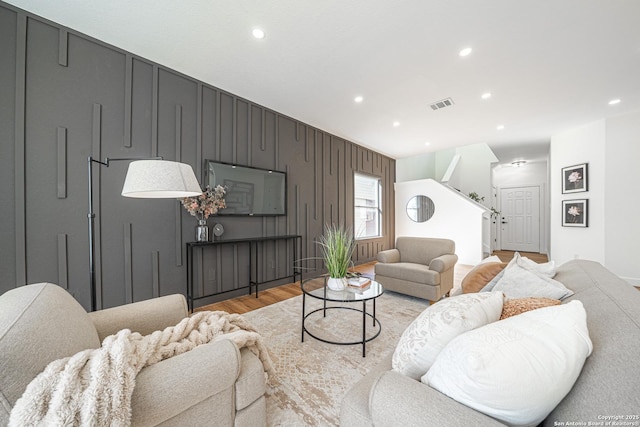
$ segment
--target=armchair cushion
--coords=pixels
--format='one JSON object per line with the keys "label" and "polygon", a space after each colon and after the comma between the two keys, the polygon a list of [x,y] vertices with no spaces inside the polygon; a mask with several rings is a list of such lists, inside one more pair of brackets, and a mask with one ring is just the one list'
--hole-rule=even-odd
{"label": "armchair cushion", "polygon": [[97,348],[101,345],[92,321],[79,303],[65,289],[50,283],[41,283],[10,290],[3,294],[0,300],[0,374],[0,425],[6,425],[11,408],[20,397],[30,382],[53,360],[69,356],[83,350]]}
{"label": "armchair cushion", "polygon": [[388,250],[382,251],[377,254],[377,261],[383,263],[395,263],[400,262],[400,252],[396,249],[390,249]]}
{"label": "armchair cushion", "polygon": [[444,254],[453,254],[455,251],[455,244],[452,240],[446,239],[431,238],[411,237],[399,237],[396,243],[396,247],[400,254],[401,262],[429,265],[432,259]]}
{"label": "armchair cushion", "polygon": [[457,255],[453,254],[445,254],[432,259],[429,265],[429,269],[441,273],[445,271],[453,268],[458,259]]}
{"label": "armchair cushion", "polygon": [[185,299],[182,295],[176,294],[152,299],[88,313],[94,324],[101,342],[106,337],[126,328],[144,335],[178,324],[182,319],[188,316],[188,311]]}
{"label": "armchair cushion", "polygon": [[[218,405],[227,409],[233,407],[233,385],[240,372],[240,353],[232,341],[224,339],[213,343],[199,346],[188,352],[181,354],[145,368],[136,376],[136,384],[132,397],[132,425],[157,425],[180,414],[196,404],[216,395],[226,405]],[[225,410],[216,421],[223,425],[230,425],[232,421],[232,411]],[[202,381],[204,372],[215,373],[215,380]]]}
{"label": "armchair cushion", "polygon": [[440,274],[437,272],[429,269],[427,265],[402,262],[389,264],[381,263],[376,264],[375,269],[376,275],[380,275],[388,277],[392,277],[396,279],[435,286],[440,283]]}

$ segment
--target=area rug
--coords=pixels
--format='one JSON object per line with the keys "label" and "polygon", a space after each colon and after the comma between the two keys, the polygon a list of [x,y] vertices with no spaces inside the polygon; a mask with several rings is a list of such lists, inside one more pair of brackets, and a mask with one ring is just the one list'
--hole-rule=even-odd
{"label": "area rug", "polygon": [[[244,314],[265,339],[276,369],[276,376],[270,380],[267,386],[267,417],[269,426],[339,426],[340,403],[347,391],[386,356],[393,351],[402,331],[429,305],[428,301],[418,299],[394,293],[388,292],[377,299],[376,314],[382,326],[380,335],[366,345],[366,357],[362,357],[362,345],[343,346],[324,343],[306,335],[301,343],[301,322],[302,300],[300,296]],[[362,333],[362,314],[351,310],[328,310],[325,318],[320,311],[307,320],[307,328],[317,335],[330,340],[341,341],[357,341]],[[322,306],[320,301],[307,297],[307,313]],[[367,335],[371,336],[373,332],[372,321],[367,317]],[[346,304],[353,307],[362,308],[362,302]],[[367,302],[367,309],[371,313],[373,303]]]}

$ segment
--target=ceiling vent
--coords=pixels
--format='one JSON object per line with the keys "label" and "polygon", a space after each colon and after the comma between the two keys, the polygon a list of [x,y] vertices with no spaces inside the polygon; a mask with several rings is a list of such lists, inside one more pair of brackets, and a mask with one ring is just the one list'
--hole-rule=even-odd
{"label": "ceiling vent", "polygon": [[431,104],[430,106],[432,110],[436,110],[448,107],[454,105],[454,101],[450,98],[446,98],[446,99],[441,100]]}

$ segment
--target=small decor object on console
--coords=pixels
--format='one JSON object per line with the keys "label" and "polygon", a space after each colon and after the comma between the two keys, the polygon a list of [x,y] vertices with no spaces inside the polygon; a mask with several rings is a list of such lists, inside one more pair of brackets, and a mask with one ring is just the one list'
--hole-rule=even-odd
{"label": "small decor object on console", "polygon": [[355,248],[355,243],[353,233],[350,229],[346,230],[339,226],[333,225],[325,225],[325,234],[319,238],[318,243],[321,245],[324,261],[330,277],[327,280],[327,285],[329,289],[338,291],[344,290],[347,282],[346,278],[351,261],[352,255]]}
{"label": "small decor object on console", "polygon": [[201,242],[209,241],[209,230],[206,221],[209,216],[218,212],[218,210],[226,207],[224,196],[226,192],[226,188],[219,185],[214,188],[207,186],[205,190],[201,195],[193,197],[188,197],[181,199],[182,204],[189,213],[198,219],[198,224],[196,227],[196,241]]}
{"label": "small decor object on console", "polygon": [[214,237],[221,237],[224,232],[224,228],[221,223],[216,223],[212,228],[212,230]]}

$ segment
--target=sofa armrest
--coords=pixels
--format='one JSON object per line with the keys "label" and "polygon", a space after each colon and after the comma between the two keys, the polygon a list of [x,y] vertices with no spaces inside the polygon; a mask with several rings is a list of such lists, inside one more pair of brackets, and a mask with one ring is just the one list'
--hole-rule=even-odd
{"label": "sofa armrest", "polygon": [[125,328],[146,335],[158,330],[175,325],[189,315],[184,295],[175,294],[101,310],[89,313],[90,317],[94,324],[101,342],[107,336],[114,334]]}
{"label": "sofa armrest", "polygon": [[240,352],[234,343],[226,338],[199,346],[190,351],[170,358],[145,368],[138,374],[131,402],[132,414],[132,425],[157,425],[176,416],[210,397],[227,390],[229,391],[229,408],[222,411],[233,417],[234,409],[234,385],[240,371]]}
{"label": "sofa armrest", "polygon": [[435,258],[431,260],[429,265],[429,269],[441,273],[450,269],[454,267],[458,259],[458,256],[454,254],[446,254]]}
{"label": "sofa armrest", "polygon": [[377,258],[376,256],[378,262],[387,263],[396,263],[400,262],[400,252],[396,249],[390,249],[388,250],[381,251],[377,254]]}
{"label": "sofa armrest", "polygon": [[447,427],[458,426],[504,426],[500,422],[457,402],[427,385],[393,371],[386,371],[380,375],[372,389],[369,402],[373,425],[378,426],[397,426],[399,421],[398,414],[402,414],[402,425],[434,425]]}

